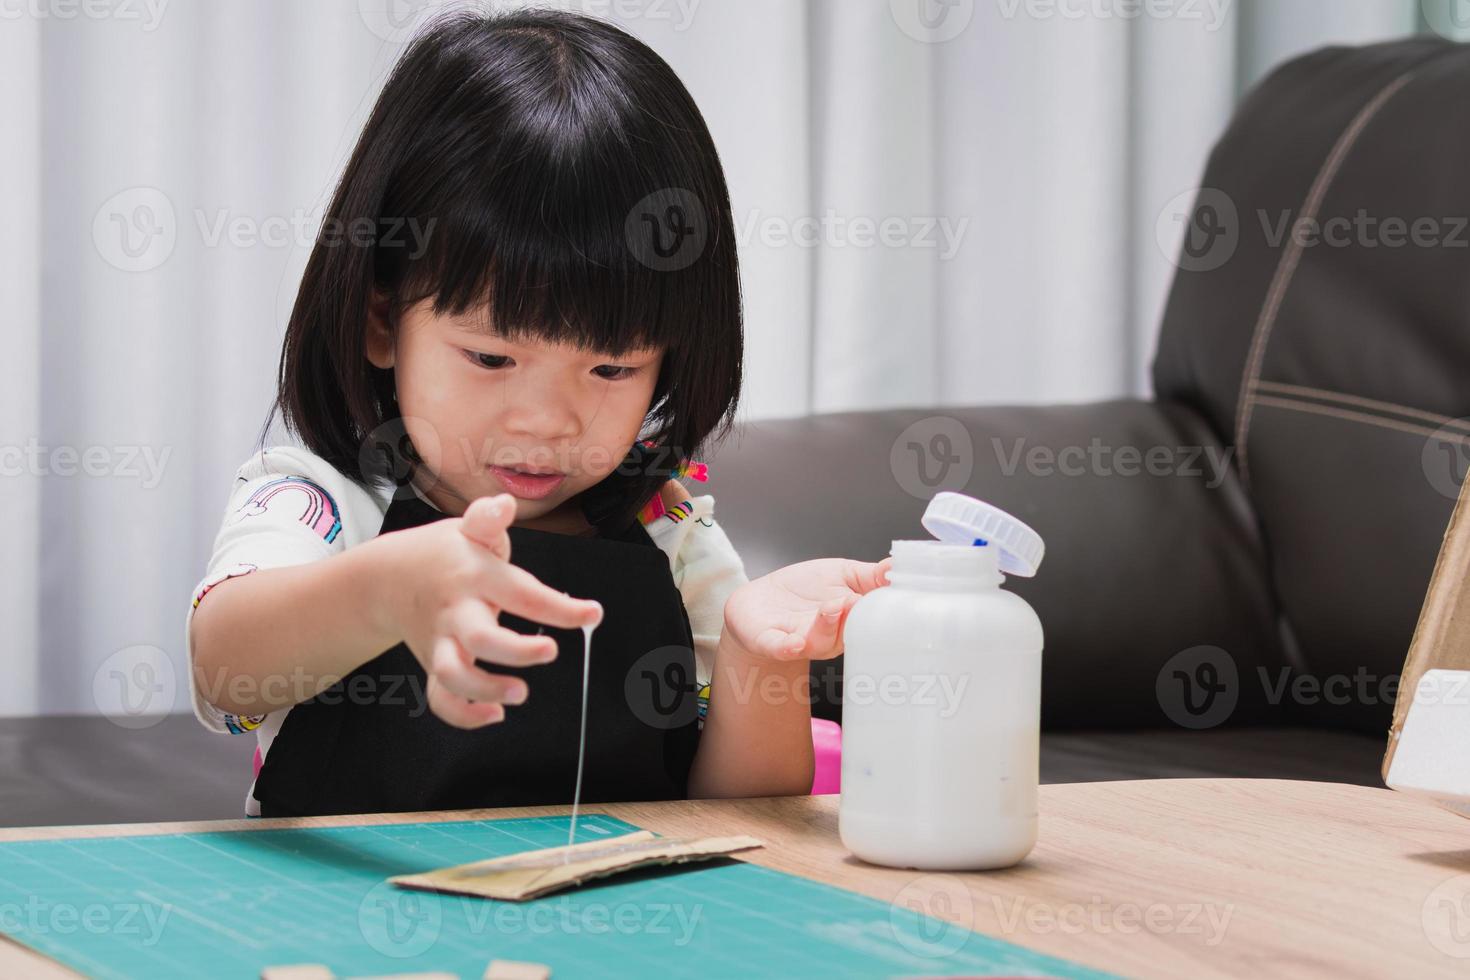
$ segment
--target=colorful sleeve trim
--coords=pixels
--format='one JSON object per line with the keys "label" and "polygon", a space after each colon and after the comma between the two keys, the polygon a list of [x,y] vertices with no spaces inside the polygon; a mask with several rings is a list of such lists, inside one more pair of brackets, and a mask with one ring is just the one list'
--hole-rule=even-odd
{"label": "colorful sleeve trim", "polygon": [[250,517],[262,516],[273,507],[282,508],[293,514],[300,507],[298,520],[319,535],[328,543],[332,543],[340,532],[342,525],[338,506],[329,493],[313,481],[297,476],[287,476],[270,482],[257,489],[237,510],[233,522],[238,522]]}
{"label": "colorful sleeve trim", "polygon": [[247,734],[256,730],[264,720],[265,715],[243,716],[225,713],[223,717],[223,721],[230,734]]}

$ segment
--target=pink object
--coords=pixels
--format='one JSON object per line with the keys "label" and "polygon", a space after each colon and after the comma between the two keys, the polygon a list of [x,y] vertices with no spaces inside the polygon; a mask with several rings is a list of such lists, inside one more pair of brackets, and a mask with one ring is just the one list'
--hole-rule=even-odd
{"label": "pink object", "polygon": [[813,718],[811,722],[812,735],[815,760],[815,772],[811,795],[837,794],[840,790],[841,760],[841,726],[837,723],[829,720]]}
{"label": "pink object", "polygon": [[259,746],[257,746],[254,753],[253,760],[253,768],[254,774],[257,778],[262,767],[262,758]]}

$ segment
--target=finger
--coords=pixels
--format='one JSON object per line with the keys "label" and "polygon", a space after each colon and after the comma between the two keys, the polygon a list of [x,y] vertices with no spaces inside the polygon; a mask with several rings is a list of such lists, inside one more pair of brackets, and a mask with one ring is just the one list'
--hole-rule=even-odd
{"label": "finger", "polygon": [[489,570],[492,578],[486,600],[505,610],[529,620],[551,626],[573,629],[600,623],[603,617],[603,608],[597,601],[574,598],[545,584],[523,568],[507,563],[497,563]]}
{"label": "finger", "polygon": [[891,584],[889,577],[893,560],[892,556],[888,556],[878,563],[877,575],[880,580],[880,584],[885,585]]}
{"label": "finger", "polygon": [[806,640],[799,635],[776,627],[770,627],[763,631],[755,638],[756,652],[773,659],[788,660],[797,657],[806,647]]}
{"label": "finger", "polygon": [[470,657],[505,666],[531,666],[547,663],[556,658],[558,650],[555,638],[545,635],[524,635],[497,623],[495,615],[487,605],[475,599],[467,599],[456,604],[450,611],[448,630]]}
{"label": "finger", "polygon": [[510,540],[506,529],[513,519],[516,511],[513,497],[506,492],[492,497],[480,497],[473,501],[465,511],[460,526],[461,531],[467,538],[489,549],[503,560],[510,560]]}
{"label": "finger", "polygon": [[844,583],[854,592],[861,595],[871,591],[885,584],[886,572],[880,578],[880,567],[886,563],[891,564],[891,558],[878,563],[847,559],[843,572]]}
{"label": "finger", "polygon": [[825,603],[815,616],[805,655],[814,659],[831,659],[844,653],[843,635],[848,616],[861,596],[849,595]]}
{"label": "finger", "polygon": [[452,636],[444,636],[436,640],[432,660],[432,675],[450,692],[458,697],[479,702],[497,702],[511,705],[524,703],[528,695],[527,683],[521,679],[491,673],[476,666],[467,653]]}
{"label": "finger", "polygon": [[434,676],[430,675],[427,690],[430,710],[439,718],[452,726],[463,729],[474,729],[503,720],[505,710],[502,704],[494,702],[471,702],[447,690]]}

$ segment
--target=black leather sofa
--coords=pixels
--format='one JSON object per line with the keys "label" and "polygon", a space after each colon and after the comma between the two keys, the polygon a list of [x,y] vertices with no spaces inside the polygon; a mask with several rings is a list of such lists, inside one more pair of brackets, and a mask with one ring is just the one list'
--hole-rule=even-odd
{"label": "black leather sofa", "polygon": [[[932,407],[829,415],[751,424],[713,455],[708,489],[752,576],[806,558],[836,554],[877,561],[897,538],[928,537],[918,521],[932,493],[951,488],[991,501],[1033,524],[1049,544],[1040,576],[1007,584],[1036,607],[1046,630],[1043,713],[1054,778],[1196,774],[1281,776],[1375,783],[1398,676],[1467,458],[1470,392],[1470,48],[1436,38],[1322,50],[1282,65],[1247,96],[1209,159],[1163,319],[1153,373],[1155,400],[1052,407]],[[840,719],[840,658],[813,671],[817,715]]]}

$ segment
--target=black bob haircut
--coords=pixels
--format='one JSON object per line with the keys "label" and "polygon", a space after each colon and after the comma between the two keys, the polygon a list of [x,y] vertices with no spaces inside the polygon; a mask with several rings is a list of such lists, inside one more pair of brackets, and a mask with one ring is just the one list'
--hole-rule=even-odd
{"label": "black bob haircut", "polygon": [[[390,324],[408,307],[431,298],[438,314],[481,312],[508,339],[536,338],[614,357],[643,346],[664,346],[665,354],[642,435],[619,466],[580,500],[589,520],[625,528],[685,459],[693,459],[731,431],[741,386],[743,346],[738,266],[728,192],[713,140],[695,103],[670,67],[645,44],[602,20],[544,8],[493,15],[459,11],[436,18],[414,38],[389,75],[335,191],[305,269],[283,341],[275,411],[307,448],[359,483],[384,478],[381,468],[364,462],[386,447],[380,435],[399,416],[393,371],[375,368],[365,357],[368,316],[375,288],[390,298]],[[421,461],[400,434],[408,472],[390,461],[388,477],[404,487]]]}

